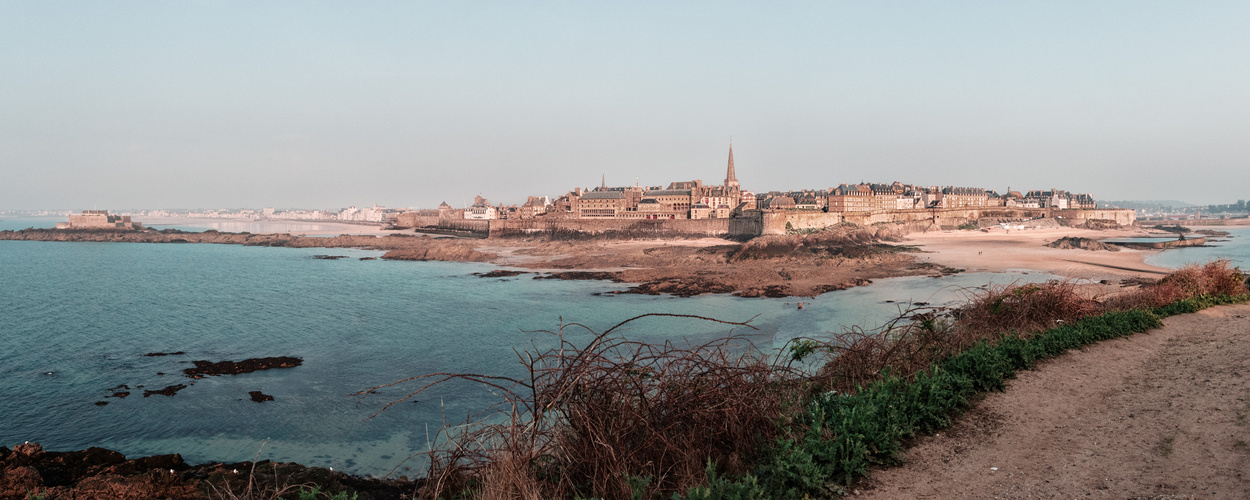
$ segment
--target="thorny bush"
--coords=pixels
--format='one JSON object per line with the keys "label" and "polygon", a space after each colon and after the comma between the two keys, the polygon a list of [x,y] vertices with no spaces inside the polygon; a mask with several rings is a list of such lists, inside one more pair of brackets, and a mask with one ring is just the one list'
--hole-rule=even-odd
{"label": "thorny bush", "polygon": [[[431,464],[423,498],[448,497],[467,491],[480,498],[650,497],[681,492],[706,482],[709,461],[721,472],[737,475],[746,473],[781,429],[775,423],[798,377],[740,337],[732,336],[702,345],[682,348],[670,342],[651,344],[628,340],[618,334],[620,327],[642,318],[659,316],[691,318],[753,328],[749,325],[688,315],[648,314],[629,319],[599,334],[580,324],[564,324],[555,332],[556,347],[517,352],[528,378],[518,379],[470,374],[434,373],[360,391],[362,397],[377,389],[408,382],[424,383],[396,404],[440,384],[461,380],[486,385],[504,397],[500,405],[474,423],[444,436],[447,442],[428,453]],[[582,346],[569,339],[577,329],[591,334],[591,340]]]}

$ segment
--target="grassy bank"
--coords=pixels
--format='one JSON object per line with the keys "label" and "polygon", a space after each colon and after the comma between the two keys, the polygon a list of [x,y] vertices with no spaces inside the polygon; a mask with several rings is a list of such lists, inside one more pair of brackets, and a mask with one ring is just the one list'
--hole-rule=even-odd
{"label": "grassy bank", "polygon": [[[1222,262],[1183,269],[1140,289],[1108,298],[1086,297],[1072,283],[1061,282],[993,288],[976,294],[956,309],[916,308],[878,331],[851,330],[829,340],[801,339],[780,354],[759,352],[740,338],[731,337],[703,346],[652,345],[628,341],[617,333],[628,321],[598,334],[581,325],[566,325],[555,332],[558,348],[519,354],[529,377],[516,379],[466,374],[435,374],[408,380],[422,383],[410,398],[435,385],[465,380],[488,385],[505,397],[494,414],[444,435],[442,446],[429,453],[432,465],[422,496],[429,498],[669,498],[712,499],[829,497],[839,495],[874,466],[898,462],[906,439],[946,427],[979,393],[1004,389],[1006,380],[1040,361],[1101,340],[1130,335],[1160,326],[1161,318],[1248,299],[1244,274]],[[584,335],[588,343],[570,340]]]}

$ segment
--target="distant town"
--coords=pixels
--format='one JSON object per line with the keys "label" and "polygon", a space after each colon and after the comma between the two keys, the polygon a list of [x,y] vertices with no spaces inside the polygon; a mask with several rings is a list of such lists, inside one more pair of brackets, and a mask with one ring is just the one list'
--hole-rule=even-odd
{"label": "distant town", "polygon": [[[1226,205],[1195,206],[1176,201],[1160,202],[1097,202],[1092,195],[1053,188],[1021,191],[1008,189],[1001,193],[992,189],[954,186],[924,186],[899,182],[842,184],[830,188],[756,192],[743,188],[736,174],[731,144],[724,178],[720,184],[709,184],[700,179],[671,182],[665,186],[608,185],[605,177],[599,186],[591,188],[576,187],[559,196],[531,195],[521,204],[492,204],[486,197],[476,196],[471,206],[455,207],[445,202],[433,209],[393,208],[377,205],[336,209],[274,209],[114,210],[112,216],[135,217],[322,221],[392,224],[410,227],[419,219],[457,220],[596,219],[655,220],[726,219],[740,216],[746,211],[785,212],[813,212],[847,214],[881,214],[899,211],[974,208],[1006,208],[1072,210],[1132,209],[1138,219],[1245,218],[1250,212],[1245,199]],[[69,211],[0,211],[0,215],[53,216],[77,213]]]}

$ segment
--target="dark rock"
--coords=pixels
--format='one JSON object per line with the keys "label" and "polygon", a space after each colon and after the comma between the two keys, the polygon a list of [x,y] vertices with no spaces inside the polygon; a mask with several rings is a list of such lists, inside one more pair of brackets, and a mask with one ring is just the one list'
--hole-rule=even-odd
{"label": "dark rock", "polygon": [[577,271],[562,272],[552,273],[544,276],[542,275],[535,276],[534,279],[548,279],[571,280],[605,280],[609,281],[620,282],[619,273],[615,272]]}
{"label": "dark rock", "polygon": [[251,358],[239,362],[227,361],[214,362],[203,360],[193,361],[195,367],[182,370],[189,378],[201,378],[205,376],[234,375],[269,369],[295,367],[302,364],[302,358],[285,356],[281,357]]}
{"label": "dark rock", "polygon": [[375,257],[362,257],[358,260],[364,261],[377,260],[377,258]]}
{"label": "dark rock", "polygon": [[735,287],[704,278],[689,278],[683,279],[671,278],[647,282],[618,293],[623,294],[644,294],[651,295],[670,294],[681,297],[688,297],[708,293],[733,293]]}
{"label": "dark rock", "polygon": [[248,393],[250,396],[252,401],[260,403],[268,401],[274,401],[274,396],[264,394],[260,391],[251,391]]}
{"label": "dark rock", "polygon": [[100,401],[93,403],[98,406],[104,406],[108,404],[108,402],[106,401]]}
{"label": "dark rock", "polygon": [[[322,260],[334,260],[346,258],[349,256],[341,255],[314,255],[312,258]],[[278,244],[274,246],[279,246]]]}
{"label": "dark rock", "polygon": [[27,492],[32,492],[43,485],[43,478],[36,468],[28,466],[19,466],[0,471],[0,497],[17,499],[32,498]]}
{"label": "dark rock", "polygon": [[166,471],[171,470],[180,471],[190,469],[179,454],[171,454],[169,455],[159,455],[129,460],[105,468],[100,472],[110,474],[127,475],[145,472],[152,470],[157,470]]}
{"label": "dark rock", "polygon": [[521,274],[526,274],[526,272],[510,270],[495,270],[484,273],[472,273],[472,274],[482,278],[489,278],[510,277],[517,276]]}
{"label": "dark rock", "polygon": [[768,285],[761,287],[755,287],[740,291],[735,294],[737,296],[747,298],[763,297],[774,298],[780,298],[789,296],[790,292],[789,288],[783,285]]}
{"label": "dark rock", "polygon": [[18,455],[34,458],[40,457],[44,453],[42,447],[37,443],[25,443],[23,444],[14,446],[13,452]]}
{"label": "dark rock", "polygon": [[171,356],[182,355],[187,354],[183,351],[178,351],[174,352],[167,353],[159,352],[152,352],[142,355],[148,357],[167,356]]}
{"label": "dark rock", "polygon": [[144,390],[144,397],[146,398],[152,395],[157,394],[155,395],[174,396],[179,391],[186,388],[187,386],[183,384],[177,384],[175,385],[168,386],[162,389],[154,390]]}

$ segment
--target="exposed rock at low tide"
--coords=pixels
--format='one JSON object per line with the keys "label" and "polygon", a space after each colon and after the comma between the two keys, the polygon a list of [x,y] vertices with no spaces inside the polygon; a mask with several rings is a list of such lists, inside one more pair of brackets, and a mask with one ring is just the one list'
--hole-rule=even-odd
{"label": "exposed rock at low tide", "polygon": [[624,291],[617,293],[626,294],[641,294],[652,295],[669,294],[680,297],[689,297],[704,294],[730,293],[735,291],[734,287],[711,280],[700,278],[673,278],[643,283]]}
{"label": "exposed rock at low tide", "polygon": [[274,401],[274,397],[270,395],[265,394],[260,391],[251,391],[248,393],[252,401],[260,403],[268,401]]}
{"label": "exposed rock at low tide", "polygon": [[613,272],[591,271],[569,271],[567,272],[558,272],[545,275],[534,276],[535,279],[581,280],[602,280],[620,282],[619,273]]}
{"label": "exposed rock at low tide", "polygon": [[187,354],[183,351],[177,351],[175,352],[166,353],[160,352],[152,352],[144,354],[143,356],[148,357],[173,356],[182,355]]}
{"label": "exposed rock at low tide", "polygon": [[493,270],[493,271],[482,273],[473,273],[471,274],[483,278],[492,278],[513,277],[522,274],[526,274],[529,272],[509,270]]}
{"label": "exposed rock at low tide", "polygon": [[1048,244],[1047,247],[1062,249],[1081,249],[1095,251],[1102,250],[1116,252],[1121,250],[1118,246],[1107,244],[1093,239],[1078,237],[1062,237]]}
{"label": "exposed rock at low tide", "polygon": [[169,386],[162,389],[154,390],[144,390],[144,397],[146,398],[152,395],[174,396],[179,391],[188,387],[184,384],[178,384]]}
{"label": "exposed rock at low tide", "polygon": [[203,360],[193,361],[194,367],[182,370],[188,377],[198,379],[206,376],[235,375],[257,371],[279,368],[289,368],[298,366],[302,364],[302,358],[284,356],[280,357],[252,358],[237,362],[229,361],[214,362]]}

